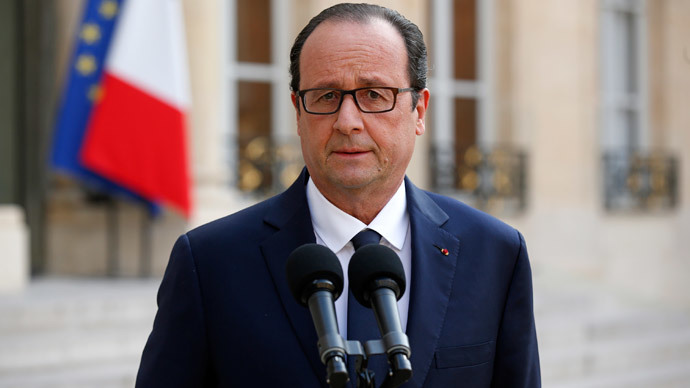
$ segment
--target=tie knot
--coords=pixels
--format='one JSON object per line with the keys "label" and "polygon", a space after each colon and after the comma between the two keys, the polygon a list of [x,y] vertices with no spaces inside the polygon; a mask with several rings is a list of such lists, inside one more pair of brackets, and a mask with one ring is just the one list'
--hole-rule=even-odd
{"label": "tie knot", "polygon": [[377,232],[373,230],[369,229],[365,229],[353,237],[352,241],[356,252],[360,248],[366,245],[375,244],[379,244],[381,239],[381,235]]}

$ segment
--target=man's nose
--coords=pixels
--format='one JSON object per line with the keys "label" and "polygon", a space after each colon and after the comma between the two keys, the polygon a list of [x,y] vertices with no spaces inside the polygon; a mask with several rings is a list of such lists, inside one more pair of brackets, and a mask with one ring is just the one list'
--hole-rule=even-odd
{"label": "man's nose", "polygon": [[334,128],[347,136],[353,131],[360,130],[363,128],[362,113],[359,109],[352,95],[345,95],[340,108],[337,113],[337,118],[334,124]]}

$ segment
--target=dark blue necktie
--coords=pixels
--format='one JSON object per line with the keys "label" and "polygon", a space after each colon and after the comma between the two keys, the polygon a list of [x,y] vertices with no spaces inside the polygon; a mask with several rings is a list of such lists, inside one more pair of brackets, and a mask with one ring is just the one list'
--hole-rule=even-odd
{"label": "dark blue necktie", "polygon": [[[374,339],[380,339],[381,335],[372,309],[362,306],[355,298],[351,291],[349,291],[348,300],[347,331],[349,340],[355,340],[360,341],[363,347],[366,341]],[[384,355],[376,355],[369,359],[367,368],[374,371],[377,386],[381,385],[388,370],[387,360]],[[356,251],[363,246],[371,244],[379,244],[381,239],[381,235],[375,231],[368,229],[364,229],[352,238],[352,242]],[[351,378],[351,386],[355,388],[357,379],[354,367],[354,357],[348,357],[348,367]]]}
{"label": "dark blue necktie", "polygon": [[375,244],[379,244],[381,239],[381,235],[377,232],[373,230],[369,229],[365,229],[354,236],[351,240],[353,244],[356,252],[360,248],[366,245]]}

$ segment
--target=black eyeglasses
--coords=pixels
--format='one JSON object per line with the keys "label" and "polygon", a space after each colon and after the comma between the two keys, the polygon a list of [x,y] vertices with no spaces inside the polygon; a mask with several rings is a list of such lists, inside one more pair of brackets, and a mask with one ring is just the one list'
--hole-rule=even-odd
{"label": "black eyeglasses", "polygon": [[345,95],[352,95],[355,103],[359,110],[364,113],[381,113],[390,111],[394,109],[396,102],[398,93],[414,91],[414,88],[374,87],[367,87],[349,90],[345,90],[330,88],[319,88],[300,90],[295,93],[300,97],[305,111],[310,114],[325,115],[336,113],[340,108]]}

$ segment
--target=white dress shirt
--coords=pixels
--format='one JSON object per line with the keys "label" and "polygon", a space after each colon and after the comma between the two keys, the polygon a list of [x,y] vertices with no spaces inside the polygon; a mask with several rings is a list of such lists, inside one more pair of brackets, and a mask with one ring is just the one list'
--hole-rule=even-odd
{"label": "white dress shirt", "polygon": [[405,184],[401,184],[397,191],[371,223],[367,225],[336,207],[322,195],[310,178],[307,185],[307,198],[312,222],[316,237],[316,242],[329,248],[335,253],[339,260],[343,269],[344,279],[344,289],[342,294],[335,303],[339,331],[343,338],[347,338],[347,314],[349,282],[347,276],[348,265],[351,257],[354,253],[354,248],[350,240],[360,231],[367,228],[374,230],[382,236],[381,244],[388,246],[396,252],[400,258],[404,268],[407,286],[404,294],[398,302],[398,308],[403,331],[405,331],[407,322],[411,279],[411,239],[410,224],[407,206]]}

